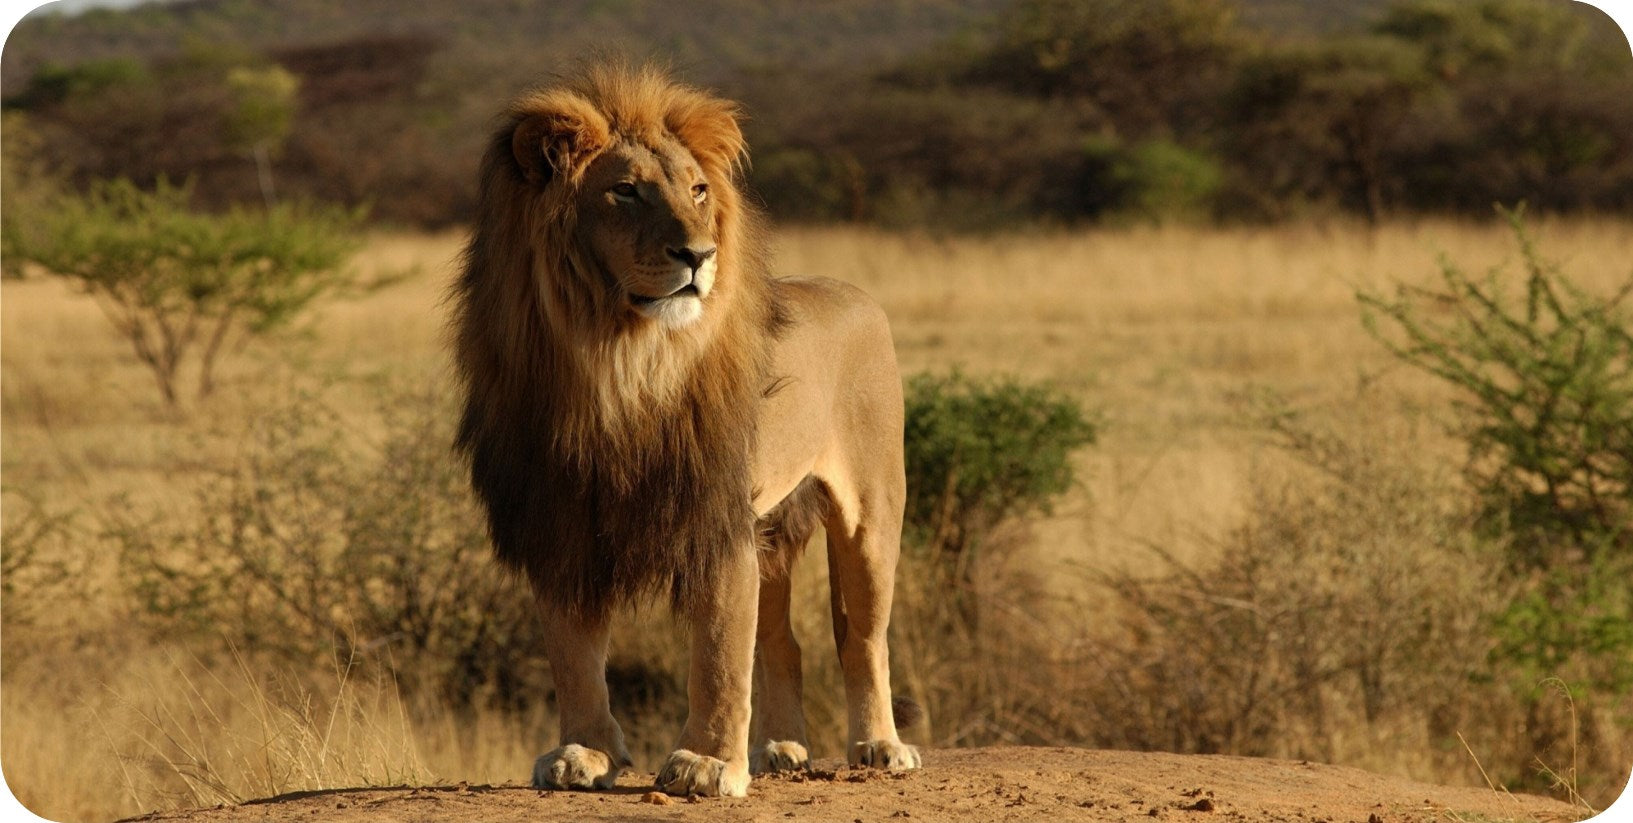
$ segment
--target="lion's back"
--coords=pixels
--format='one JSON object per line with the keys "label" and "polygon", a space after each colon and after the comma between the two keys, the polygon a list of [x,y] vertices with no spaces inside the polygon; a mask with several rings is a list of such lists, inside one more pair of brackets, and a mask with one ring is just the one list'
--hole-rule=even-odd
{"label": "lion's back", "polygon": [[867,345],[890,344],[889,322],[883,309],[873,297],[857,286],[837,279],[817,276],[813,277],[785,277],[774,281],[774,292],[784,311],[791,334],[821,337],[828,345]]}

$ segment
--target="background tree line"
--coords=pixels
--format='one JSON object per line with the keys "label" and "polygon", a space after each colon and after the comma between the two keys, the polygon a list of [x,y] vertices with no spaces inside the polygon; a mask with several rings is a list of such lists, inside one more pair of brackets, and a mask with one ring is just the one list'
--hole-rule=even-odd
{"label": "background tree line", "polygon": [[[277,192],[368,207],[375,220],[436,227],[465,219],[481,137],[502,100],[595,46],[670,59],[689,78],[746,101],[754,151],[753,184],[780,219],[978,227],[1015,221],[1273,220],[1347,212],[1375,220],[1401,212],[1489,215],[1491,202],[1527,200],[1539,211],[1633,211],[1633,56],[1609,18],[1565,0],[1401,0],[1334,7],[1255,0],[1006,0],[940,5],[851,0],[819,6],[715,0],[693,4],[682,20],[645,0],[582,0],[539,7],[491,0],[409,12],[377,0],[336,7],[315,2],[200,1],[23,21],[5,47],[7,136],[24,135],[34,167],[79,186],[122,175],[142,185],[191,178],[205,206],[261,202],[274,178]],[[290,116],[254,107],[266,89],[293,89]]]}

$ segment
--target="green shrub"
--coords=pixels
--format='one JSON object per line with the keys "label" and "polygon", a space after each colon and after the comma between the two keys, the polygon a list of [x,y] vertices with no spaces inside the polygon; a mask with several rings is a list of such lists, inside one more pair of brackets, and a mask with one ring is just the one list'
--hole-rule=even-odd
{"label": "green shrub", "polygon": [[[1516,279],[1501,265],[1476,278],[1449,260],[1442,261],[1437,290],[1400,289],[1393,297],[1360,294],[1367,328],[1402,361],[1441,379],[1456,391],[1459,417],[1452,431],[1468,448],[1464,474],[1473,495],[1470,508],[1482,539],[1499,550],[1505,601],[1481,616],[1494,641],[1489,656],[1492,676],[1529,707],[1524,726],[1530,752],[1544,752],[1580,735],[1591,742],[1604,723],[1626,723],[1625,697],[1633,688],[1633,320],[1623,302],[1633,290],[1633,278],[1606,298],[1584,291],[1541,255],[1516,210],[1504,212],[1516,235],[1523,273]],[[1548,714],[1552,682],[1571,699],[1568,719]],[[1545,789],[1531,773],[1520,772],[1514,784]]]}
{"label": "green shrub", "polygon": [[216,216],[188,209],[189,189],[162,184],[146,192],[125,179],[96,184],[85,196],[62,196],[24,227],[8,233],[7,252],[70,279],[94,297],[112,323],[154,375],[165,401],[173,406],[180,402],[179,374],[183,365],[194,358],[199,362],[198,396],[212,392],[216,361],[230,338],[261,333],[288,323],[316,299],[348,282],[351,275],[342,265],[356,246],[360,212],[288,203],[262,212],[237,209]]}
{"label": "green shrub", "polygon": [[1166,140],[1157,139],[1144,141],[1117,152],[1109,165],[1109,184],[1121,195],[1114,207],[1115,212],[1154,222],[1188,221],[1207,218],[1224,179],[1223,171],[1217,160],[1205,154]]}
{"label": "green shrub", "polygon": [[1017,743],[1061,744],[1059,681],[1034,677],[1031,666],[1052,652],[1055,640],[1040,607],[1038,582],[1004,562],[1006,550],[1020,546],[1028,517],[1048,511],[1054,499],[1073,485],[1073,452],[1096,441],[1100,421],[1065,392],[1046,383],[1028,383],[1012,377],[972,378],[956,370],[945,375],[919,374],[907,380],[905,443],[907,491],[902,563],[892,630],[894,677],[923,707],[922,733],[935,746]]}
{"label": "green shrub", "polygon": [[1096,440],[1099,424],[1068,395],[1046,384],[1027,384],[1012,378],[975,379],[956,371],[944,376],[918,374],[907,382],[905,448],[908,488],[905,521],[905,540],[967,572],[981,541],[1001,522],[1049,510],[1051,499],[1068,489],[1073,481],[1071,452]]}
{"label": "green shrub", "polygon": [[1633,278],[1608,298],[1585,293],[1539,252],[1523,224],[1521,211],[1505,212],[1518,242],[1524,274],[1517,284],[1502,265],[1479,277],[1469,276],[1450,260],[1441,260],[1439,290],[1399,289],[1396,295],[1360,294],[1367,329],[1403,362],[1441,378],[1457,391],[1461,421],[1455,431],[1469,447],[1468,478],[1480,500],[1482,520],[1489,534],[1505,536],[1511,565],[1522,570],[1633,553],[1633,318],[1622,301],[1633,291]]}

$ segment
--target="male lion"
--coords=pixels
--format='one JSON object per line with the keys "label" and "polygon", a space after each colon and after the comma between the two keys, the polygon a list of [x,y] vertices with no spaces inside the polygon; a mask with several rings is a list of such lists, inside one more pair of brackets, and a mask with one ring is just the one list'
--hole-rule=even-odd
{"label": "male lion", "polygon": [[[850,763],[905,770],[919,766],[918,752],[897,737],[889,688],[886,636],[904,505],[903,400],[890,332],[882,310],[859,290],[831,280],[770,278],[752,210],[736,187],[746,150],[734,104],[670,81],[655,70],[600,66],[560,85],[523,96],[512,105],[483,158],[475,228],[454,293],[457,360],[467,398],[457,444],[468,457],[499,560],[527,576],[549,625],[547,649],[561,716],[561,746],[536,760],[532,782],[539,787],[608,788],[630,761],[621,729],[610,713],[604,669],[611,610],[641,596],[665,593],[691,633],[688,719],[656,782],[668,793],[742,796],[754,772],[808,767],[799,652],[789,621],[791,561],[820,523],[827,528],[834,628],[849,706]],[[750,753],[751,682],[757,670],[761,680]]]}

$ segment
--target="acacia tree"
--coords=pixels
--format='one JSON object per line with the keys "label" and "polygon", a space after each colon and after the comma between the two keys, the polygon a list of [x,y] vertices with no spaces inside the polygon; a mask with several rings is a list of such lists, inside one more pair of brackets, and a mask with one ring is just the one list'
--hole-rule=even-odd
{"label": "acacia tree", "polygon": [[1502,265],[1481,276],[1468,274],[1450,260],[1442,260],[1438,287],[1426,293],[1402,287],[1397,295],[1360,294],[1367,329],[1400,360],[1455,387],[1465,422],[1456,432],[1469,447],[1468,479],[1480,498],[1481,524],[1511,539],[1509,562],[1520,571],[1602,559],[1633,562],[1633,315],[1625,302],[1633,292],[1633,277],[1607,297],[1586,292],[1539,252],[1517,210],[1502,212],[1515,234],[1524,276],[1512,277]]}
{"label": "acacia tree", "polygon": [[151,370],[167,405],[180,405],[179,374],[184,363],[196,358],[199,364],[197,396],[203,398],[214,390],[215,366],[226,342],[235,336],[261,334],[286,324],[319,297],[349,282],[352,273],[343,266],[355,247],[355,231],[361,213],[301,204],[280,204],[259,213],[237,209],[221,214],[205,214],[188,209],[189,188],[162,183],[150,192],[123,179],[95,184],[84,196],[63,196],[37,216],[33,230],[9,252],[73,281],[93,297],[141,362]]}

